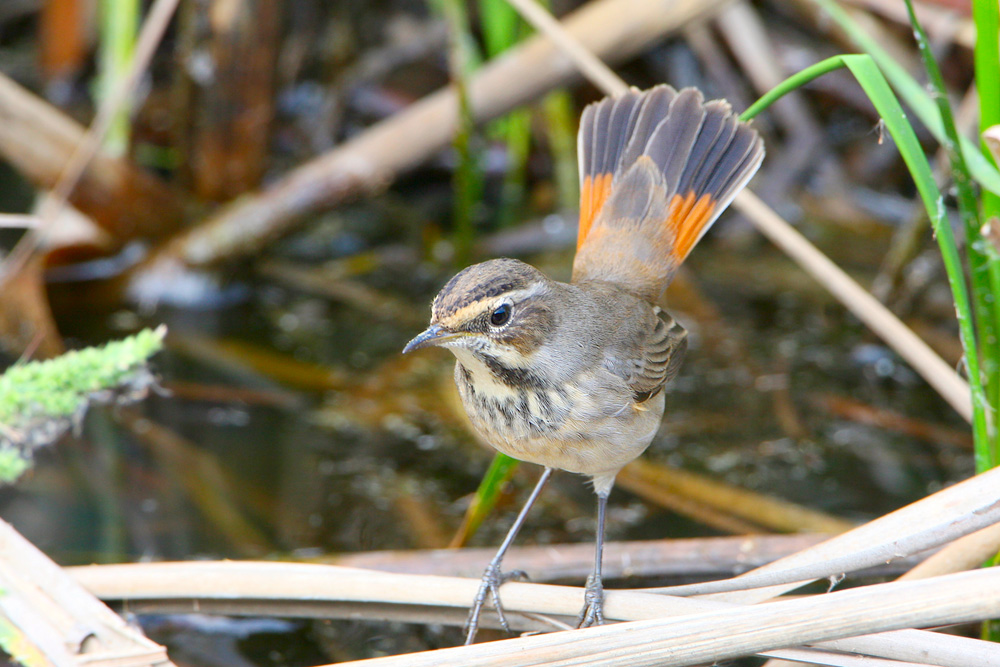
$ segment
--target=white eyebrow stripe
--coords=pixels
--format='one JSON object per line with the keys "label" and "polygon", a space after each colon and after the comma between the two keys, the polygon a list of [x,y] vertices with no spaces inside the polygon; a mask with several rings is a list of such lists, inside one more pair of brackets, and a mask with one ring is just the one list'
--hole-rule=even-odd
{"label": "white eyebrow stripe", "polygon": [[473,302],[453,312],[441,319],[442,323],[454,326],[472,319],[480,315],[493,310],[506,302],[517,304],[536,296],[545,289],[545,284],[540,281],[531,284],[527,287],[503,293],[489,300]]}
{"label": "white eyebrow stripe", "polygon": [[526,288],[511,291],[499,296],[496,303],[498,304],[508,300],[517,303],[535,296],[542,292],[545,286],[541,281],[532,284]]}

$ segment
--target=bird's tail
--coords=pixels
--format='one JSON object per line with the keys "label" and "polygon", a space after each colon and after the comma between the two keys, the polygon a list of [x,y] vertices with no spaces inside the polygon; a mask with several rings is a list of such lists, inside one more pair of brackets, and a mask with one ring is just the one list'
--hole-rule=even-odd
{"label": "bird's tail", "polygon": [[581,191],[580,222],[573,280],[600,279],[616,283],[653,301],[661,295],[677,267],[760,166],[765,152],[761,138],[748,124],[739,121],[726,100],[704,101],[701,92],[689,87],[678,92],[664,84],[643,92],[633,89],[620,96],[607,98],[589,106],[583,111],[578,138]]}

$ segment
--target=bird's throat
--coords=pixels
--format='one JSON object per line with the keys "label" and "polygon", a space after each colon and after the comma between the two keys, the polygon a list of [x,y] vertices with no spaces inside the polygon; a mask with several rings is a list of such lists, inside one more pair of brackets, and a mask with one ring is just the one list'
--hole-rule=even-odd
{"label": "bird's throat", "polygon": [[545,388],[545,383],[543,379],[529,368],[511,365],[495,356],[483,352],[457,348],[452,348],[458,361],[475,380],[478,385],[483,385],[491,389],[490,393],[504,394],[515,393],[527,389],[537,390]]}

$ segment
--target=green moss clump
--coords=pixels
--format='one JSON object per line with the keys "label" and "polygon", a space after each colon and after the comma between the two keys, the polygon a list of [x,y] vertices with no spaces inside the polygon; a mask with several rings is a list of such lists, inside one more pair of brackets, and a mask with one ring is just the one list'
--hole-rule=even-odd
{"label": "green moss clump", "polygon": [[9,482],[17,479],[30,465],[32,451],[38,447],[53,442],[82,418],[91,403],[129,402],[143,397],[155,380],[145,365],[147,360],[162,349],[166,328],[162,326],[154,330],[148,329],[119,341],[67,353],[54,359],[17,365],[10,368],[0,377],[0,482]]}
{"label": "green moss clump", "polygon": [[72,417],[85,406],[92,394],[120,386],[139,370],[151,356],[162,349],[165,327],[160,326],[157,330],[146,329],[130,337],[101,346],[72,351],[54,359],[17,365],[7,370],[0,378],[0,423],[12,428],[41,416],[56,417]]}

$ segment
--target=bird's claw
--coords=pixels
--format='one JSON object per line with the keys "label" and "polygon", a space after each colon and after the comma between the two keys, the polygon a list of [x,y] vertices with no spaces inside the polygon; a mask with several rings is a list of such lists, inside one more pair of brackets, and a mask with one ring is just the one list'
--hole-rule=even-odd
{"label": "bird's claw", "polygon": [[499,564],[491,563],[484,571],[478,592],[475,598],[465,625],[466,638],[465,645],[471,645],[478,630],[481,613],[488,595],[490,597],[502,628],[508,633],[512,633],[501,603],[499,593],[499,587],[510,580],[527,580],[528,576],[523,570],[517,570],[506,572],[500,572]]}
{"label": "bird's claw", "polygon": [[593,574],[588,577],[585,594],[585,605],[579,616],[577,627],[584,628],[604,624],[603,604],[604,600],[604,595],[603,582],[600,575]]}

